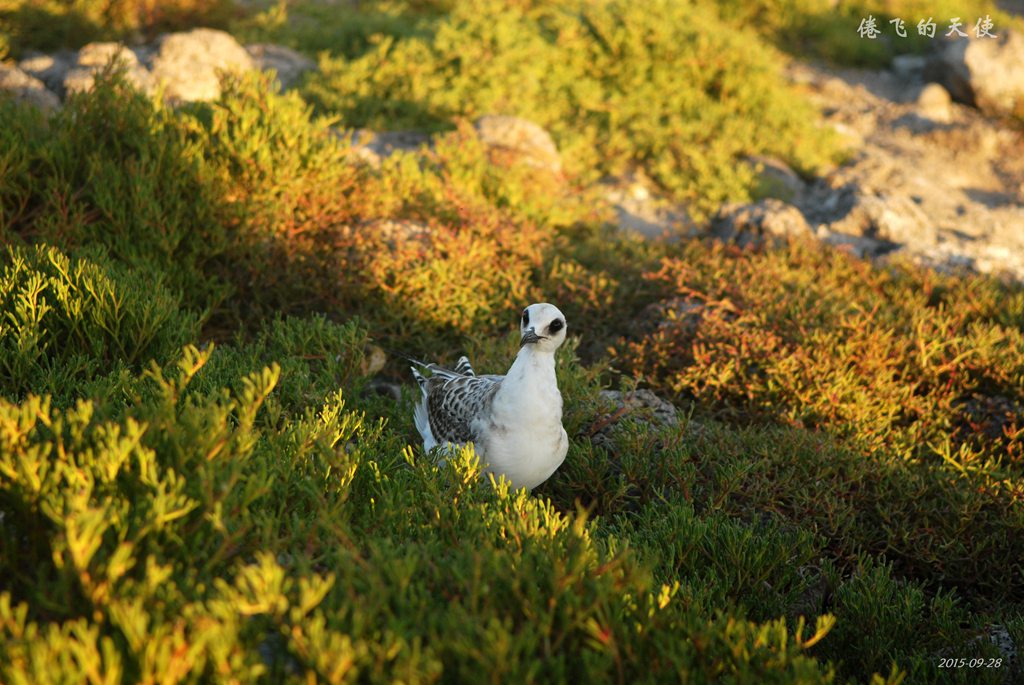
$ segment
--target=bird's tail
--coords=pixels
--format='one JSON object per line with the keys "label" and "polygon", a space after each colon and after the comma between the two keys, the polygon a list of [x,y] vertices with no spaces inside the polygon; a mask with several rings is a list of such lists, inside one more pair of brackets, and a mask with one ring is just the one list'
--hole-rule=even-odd
{"label": "bird's tail", "polygon": [[376,343],[384,352],[390,356],[400,358],[418,367],[426,369],[430,369],[430,364],[422,361],[400,350]]}
{"label": "bird's tail", "polygon": [[466,356],[461,356],[457,361],[454,370],[457,373],[464,376],[474,376],[476,375],[472,367],[470,362]]}
{"label": "bird's tail", "polygon": [[421,390],[422,396],[419,402],[417,402],[414,408],[414,423],[416,428],[424,442],[424,450],[428,452],[436,446],[437,442],[434,436],[429,422],[428,403],[428,379],[422,375],[414,365],[411,370]]}
{"label": "bird's tail", "polygon": [[410,367],[410,368],[414,377],[420,388],[425,398],[427,395],[427,378],[423,376],[418,369],[414,366]]}
{"label": "bird's tail", "polygon": [[421,388],[426,392],[425,387],[426,380],[419,369],[447,377],[458,376],[476,376],[468,357],[464,355],[459,357],[453,369],[448,369],[437,364],[424,362],[399,350],[378,344],[388,355],[400,358],[412,364],[413,374]]}

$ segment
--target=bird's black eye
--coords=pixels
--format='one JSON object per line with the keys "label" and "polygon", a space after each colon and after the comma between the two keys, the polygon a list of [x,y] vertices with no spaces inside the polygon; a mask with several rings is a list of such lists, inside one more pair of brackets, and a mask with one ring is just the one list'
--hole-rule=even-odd
{"label": "bird's black eye", "polygon": [[529,324],[529,313],[528,309],[527,309],[523,311],[522,316],[522,322],[524,326]]}
{"label": "bird's black eye", "polygon": [[555,333],[561,330],[564,326],[564,322],[560,319],[555,319],[548,327],[549,332]]}

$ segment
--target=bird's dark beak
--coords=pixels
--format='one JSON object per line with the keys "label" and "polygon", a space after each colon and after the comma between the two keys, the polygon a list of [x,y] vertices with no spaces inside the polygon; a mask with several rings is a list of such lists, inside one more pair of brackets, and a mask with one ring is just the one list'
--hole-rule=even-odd
{"label": "bird's dark beak", "polygon": [[544,338],[536,334],[533,328],[532,328],[522,335],[521,342],[521,347],[522,347],[528,344],[534,344]]}

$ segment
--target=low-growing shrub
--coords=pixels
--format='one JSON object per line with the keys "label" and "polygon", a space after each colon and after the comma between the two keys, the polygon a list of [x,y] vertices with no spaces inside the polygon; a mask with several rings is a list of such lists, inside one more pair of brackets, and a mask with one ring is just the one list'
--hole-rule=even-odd
{"label": "low-growing shrub", "polygon": [[374,335],[393,335],[398,346],[407,345],[413,331],[431,331],[430,349],[411,350],[427,356],[469,332],[505,330],[499,323],[541,294],[531,283],[554,247],[555,229],[594,215],[584,198],[573,198],[571,192],[547,193],[524,164],[493,165],[470,129],[464,126],[417,154],[398,154],[377,170],[357,163],[346,141],[293,94],[277,95],[264,75],[227,81],[220,101],[175,111],[133,92],[114,72],[92,92],[73,97],[63,112],[48,120],[11,105],[0,109],[9,146],[2,159],[11,173],[0,179],[0,197],[5,199],[0,232],[27,240],[57,243],[69,249],[100,248],[115,260],[163,274],[168,289],[181,293],[183,306],[201,312],[208,336],[229,340],[235,330],[270,316],[324,312],[343,318],[361,314],[374,323]]}
{"label": "low-growing shrub", "polygon": [[801,572],[818,558],[820,544],[808,531],[781,520],[767,519],[748,522],[715,511],[698,517],[691,502],[667,494],[663,499],[649,501],[633,516],[619,517],[622,524],[621,535],[629,539],[641,557],[650,560],[658,580],[669,584],[685,577],[688,583],[679,591],[709,614],[726,606],[733,612],[761,619],[795,614],[792,610],[812,579]]}
{"label": "low-growing shrub", "polygon": [[152,359],[162,363],[176,356],[183,345],[194,339],[198,332],[198,317],[180,308],[180,299],[164,285],[162,274],[116,265],[99,256],[70,258],[55,247],[24,248],[8,246],[0,255],[0,394],[15,401],[30,392],[52,394],[66,403],[77,397],[81,385],[124,369],[140,369]]}
{"label": "low-growing shrub", "polygon": [[285,45],[312,55],[325,51],[353,58],[370,49],[381,36],[408,37],[424,31],[422,24],[436,20],[439,15],[450,10],[452,3],[446,0],[439,2],[416,2],[385,0],[370,0],[356,4],[340,3],[326,3],[316,0],[292,0],[288,2],[278,2],[233,23],[230,31],[244,43],[267,42]]}
{"label": "low-growing shrub", "polygon": [[581,515],[562,515],[540,499],[479,482],[477,460],[466,450],[443,470],[414,457],[392,436],[345,408],[339,393],[330,394],[284,427],[259,429],[257,416],[280,375],[276,366],[245,375],[238,391],[188,392],[212,352],[189,348],[178,363],[148,371],[147,389],[120,420],[103,419],[89,401],[62,412],[34,395],[19,404],[0,399],[0,570],[7,582],[0,594],[0,671],[5,681],[44,683],[76,678],[172,682],[271,679],[280,682],[417,680],[503,678],[572,682],[584,680],[660,681],[688,677],[707,682],[724,676],[757,682],[833,682],[830,670],[802,653],[827,632],[828,622],[794,640],[783,622],[758,623],[723,616],[710,618],[676,600],[673,586],[656,586],[629,552],[598,538],[596,526]]}
{"label": "low-growing shrub", "polygon": [[1006,658],[991,642],[974,639],[964,642],[967,614],[948,593],[930,597],[917,586],[894,579],[889,568],[868,560],[862,562],[850,577],[840,581],[833,570],[830,581],[834,589],[831,599],[832,610],[841,617],[833,631],[834,641],[822,642],[816,651],[843,663],[850,672],[869,671],[885,673],[901,667],[907,670],[907,681],[917,683],[1001,683],[1012,665],[980,668],[971,673],[941,667],[938,662],[941,657],[973,658],[985,661]]}
{"label": "low-growing shrub", "polygon": [[189,391],[207,394],[226,387],[239,391],[239,371],[277,364],[282,369],[275,390],[265,401],[260,417],[269,426],[277,428],[301,416],[308,407],[317,405],[340,388],[353,395],[358,394],[369,369],[366,352],[368,343],[367,331],[357,322],[334,323],[323,316],[276,318],[265,323],[252,334],[239,334],[233,344],[221,346],[215,349],[208,362],[190,383]]}
{"label": "low-growing shrub", "polygon": [[838,252],[799,244],[786,249],[739,253],[729,248],[691,245],[647,274],[664,298],[647,325],[634,331],[617,350],[627,369],[708,411],[743,422],[769,420],[826,430],[849,439],[865,451],[891,450],[906,458],[943,463],[957,471],[1020,475],[1024,466],[1024,346],[1024,290],[982,278],[960,279],[909,266],[883,270]]}
{"label": "low-growing shrub", "polygon": [[981,673],[951,675],[938,667],[938,654],[999,655],[978,641],[987,624],[1005,624],[1019,614],[1024,588],[1019,561],[1024,553],[1024,514],[1019,487],[1012,479],[996,483],[987,478],[960,479],[930,465],[910,464],[883,452],[868,458],[825,435],[798,428],[764,427],[742,429],[709,421],[683,423],[679,428],[654,430],[644,417],[626,415],[613,433],[612,443],[593,441],[585,428],[572,443],[565,465],[538,490],[564,509],[581,502],[600,515],[609,533],[628,542],[661,583],[681,582],[677,597],[686,604],[759,620],[765,616],[813,617],[826,612],[835,616],[836,627],[814,652],[835,663],[842,677],[862,679],[873,673],[890,674],[909,673],[911,682],[999,682],[1013,667]]}
{"label": "low-growing shrub", "polygon": [[5,139],[11,146],[3,153],[18,172],[0,179],[6,205],[0,234],[15,235],[30,241],[57,244],[66,250],[88,247],[105,251],[112,260],[160,273],[168,288],[182,294],[184,306],[208,314],[228,293],[224,270],[215,268],[231,243],[223,227],[232,218],[232,210],[201,151],[189,138],[189,120],[136,92],[114,71],[107,73],[91,92],[73,95],[59,113],[44,121],[41,113],[26,114],[25,108],[0,107],[0,130],[13,120],[18,129]]}
{"label": "low-growing shrub", "polygon": [[[715,511],[748,523],[731,532],[740,541],[749,532],[763,539],[791,537],[785,546],[802,564],[819,549],[844,572],[850,572],[863,552],[890,561],[895,577],[916,583],[932,594],[956,588],[957,596],[978,610],[1024,603],[1024,580],[1018,560],[1024,555],[1024,495],[1019,478],[952,474],[939,465],[910,463],[884,450],[867,456],[832,436],[796,427],[741,427],[704,420],[657,431],[639,417],[591,414],[588,421],[579,423],[565,463],[538,491],[565,509],[579,502],[595,513],[611,519],[643,513],[643,525],[631,523],[623,537],[634,540],[660,540],[663,546],[682,539],[677,532],[660,536],[652,533],[688,519],[682,514],[667,514],[665,507],[690,507],[702,517]],[[595,429],[604,428],[611,421],[625,422],[614,429],[611,442],[594,439]],[[769,556],[756,563],[748,559],[741,572],[755,575],[759,564],[782,563],[781,558]],[[661,559],[693,557],[655,546]],[[772,582],[787,588],[783,573],[774,575]],[[767,595],[754,600],[782,602],[784,598]],[[709,520],[691,528],[692,534],[715,521]],[[697,538],[684,538],[692,543],[687,554],[693,554]],[[803,541],[804,531],[821,537]]]}
{"label": "low-growing shrub", "polygon": [[983,474],[968,478],[951,475],[937,465],[910,464],[883,451],[867,457],[826,436],[800,429],[762,428],[729,431],[720,429],[709,431],[674,459],[691,464],[702,477],[694,479],[693,496],[697,502],[744,518],[770,512],[826,537],[833,557],[847,565],[863,551],[889,560],[898,576],[922,584],[932,593],[956,587],[962,598],[971,600],[979,607],[1024,600],[1024,580],[1018,560],[1024,552],[1024,518],[1019,481],[1009,478],[999,480]]}
{"label": "low-growing shrub", "polygon": [[779,155],[808,172],[828,163],[835,148],[825,131],[814,127],[812,111],[778,80],[778,58],[748,30],[714,31],[719,16],[705,3],[656,2],[642,8],[615,0],[592,3],[514,2],[491,0],[479,5],[457,4],[425,32],[402,38],[385,37],[359,58],[327,57],[321,61],[321,72],[310,77],[303,90],[320,108],[341,115],[348,126],[444,129],[458,116],[470,118],[489,113],[517,114],[537,122],[552,132],[572,172],[586,179],[639,166],[678,199],[689,201],[695,216],[704,217],[726,198],[745,198],[753,183],[753,170],[740,158],[755,153]]}

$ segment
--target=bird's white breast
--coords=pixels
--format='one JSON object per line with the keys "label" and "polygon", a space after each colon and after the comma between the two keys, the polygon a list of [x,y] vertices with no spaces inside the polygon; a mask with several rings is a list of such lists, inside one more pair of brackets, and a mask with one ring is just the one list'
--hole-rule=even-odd
{"label": "bird's white breast", "polygon": [[546,480],[563,463],[568,447],[567,435],[561,423],[562,413],[562,399],[556,383],[553,354],[532,354],[528,350],[519,356],[502,383],[494,398],[489,417],[485,419],[489,424],[481,434],[487,435],[486,443],[482,445],[483,459],[489,471],[506,476],[514,487],[533,488]]}

